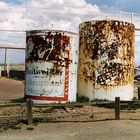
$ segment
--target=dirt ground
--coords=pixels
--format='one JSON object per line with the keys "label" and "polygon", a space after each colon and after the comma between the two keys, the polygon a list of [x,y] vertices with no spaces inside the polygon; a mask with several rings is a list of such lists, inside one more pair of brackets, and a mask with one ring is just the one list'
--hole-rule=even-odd
{"label": "dirt ground", "polygon": [[[47,113],[54,114],[54,115],[71,113],[76,112],[81,112],[85,113],[89,112],[93,112],[93,114],[62,117],[52,119],[43,123],[34,124],[31,126],[24,124],[19,124],[21,129],[11,129],[5,130],[2,128],[0,128],[0,140],[127,140],[140,140],[140,108],[135,110],[121,111],[121,120],[117,121],[113,120],[114,118],[114,109],[104,108],[106,107],[90,106],[85,106],[83,107],[78,107],[72,108],[74,107],[64,108],[43,108],[41,109],[33,108],[33,114]],[[0,80],[0,101],[16,99],[24,97],[24,85],[23,81],[18,81],[1,77]],[[20,107],[0,108],[0,116],[6,116],[22,114],[26,113],[26,107],[18,106]],[[134,95],[137,99],[137,87],[140,86],[140,82],[135,83],[134,91]],[[32,130],[27,130],[31,128]]]}
{"label": "dirt ground", "polygon": [[36,126],[31,126],[35,129],[33,130],[27,130],[27,126],[23,126],[20,130],[12,130],[10,129],[3,132],[0,132],[0,140],[139,140],[140,138],[140,121],[122,120],[118,121],[100,121],[96,122],[76,123],[72,122],[58,123],[47,123],[39,124]]}
{"label": "dirt ground", "polygon": [[4,100],[8,100],[22,98],[24,97],[24,85],[23,81],[19,81],[3,77],[0,77],[0,101]]}

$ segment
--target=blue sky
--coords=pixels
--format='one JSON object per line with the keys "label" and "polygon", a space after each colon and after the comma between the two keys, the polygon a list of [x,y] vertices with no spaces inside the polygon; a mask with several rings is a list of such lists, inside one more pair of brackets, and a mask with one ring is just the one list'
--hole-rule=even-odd
{"label": "blue sky", "polygon": [[103,6],[107,7],[111,7],[114,6],[117,0],[85,0],[89,3],[95,4],[101,7],[105,7]]}
{"label": "blue sky", "polygon": [[25,0],[0,0],[0,1],[10,3],[16,4],[20,4]]}
{"label": "blue sky", "polygon": [[[86,0],[87,3],[95,4],[101,8],[107,8],[111,9],[109,8],[114,8],[114,10],[121,10],[129,12],[140,13],[140,1],[138,0]],[[0,0],[1,1],[9,3],[18,4],[23,4],[21,3],[32,1],[30,0]]]}
{"label": "blue sky", "polygon": [[[129,12],[140,13],[140,1],[138,0],[86,0],[87,3],[95,4],[101,8],[106,8],[104,7],[111,9],[109,8],[114,8],[114,10],[121,10]],[[0,0],[0,1],[8,3],[19,4],[21,4],[25,2],[27,3],[28,2],[32,0]]]}
{"label": "blue sky", "polygon": [[109,9],[111,8],[111,9],[113,8],[115,10],[119,10],[129,12],[140,13],[140,1],[138,0],[85,0],[90,3],[95,4],[102,8],[103,6],[103,8],[105,7]]}

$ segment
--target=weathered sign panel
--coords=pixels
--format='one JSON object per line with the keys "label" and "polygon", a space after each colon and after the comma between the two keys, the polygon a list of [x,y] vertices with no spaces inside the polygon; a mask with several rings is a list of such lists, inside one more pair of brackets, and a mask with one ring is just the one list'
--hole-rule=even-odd
{"label": "weathered sign panel", "polygon": [[38,30],[34,31],[28,31],[26,41],[27,41],[26,45],[26,85],[25,94],[27,98],[30,98],[37,102],[58,102],[63,101],[61,102],[72,101],[76,101],[77,72],[78,54],[78,35],[74,33],[62,31],[51,31],[41,30]]}

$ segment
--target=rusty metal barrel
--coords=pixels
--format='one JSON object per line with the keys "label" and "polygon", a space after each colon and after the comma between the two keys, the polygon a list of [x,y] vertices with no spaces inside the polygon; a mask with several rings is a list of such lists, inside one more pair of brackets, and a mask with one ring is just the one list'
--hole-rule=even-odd
{"label": "rusty metal barrel", "polygon": [[77,79],[78,51],[78,34],[70,32],[65,31],[53,30],[34,30],[30,31],[27,31],[26,36],[26,71],[25,92],[25,96],[27,99],[31,99],[36,103],[40,103],[61,102],[69,102],[76,101],[77,85]]}
{"label": "rusty metal barrel", "polygon": [[79,50],[79,57],[78,80],[78,95],[87,97],[91,100],[97,99],[106,100],[115,100],[115,97],[120,97],[121,100],[132,100],[133,97],[134,69],[134,25],[130,23],[122,21],[112,20],[97,20],[81,23],[79,27],[80,28],[79,33],[80,37]]}

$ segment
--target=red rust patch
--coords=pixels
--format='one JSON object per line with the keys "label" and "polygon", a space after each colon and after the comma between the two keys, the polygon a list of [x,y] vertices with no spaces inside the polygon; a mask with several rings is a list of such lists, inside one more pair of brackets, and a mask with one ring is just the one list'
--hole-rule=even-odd
{"label": "red rust patch", "polygon": [[108,86],[114,86],[125,85],[131,83],[133,83],[134,71],[134,25],[126,22],[118,21],[111,21],[103,20],[105,21],[100,21],[86,22],[81,24],[80,27],[80,44],[79,65],[79,79],[82,80],[92,82],[95,87],[95,82],[97,85]]}

